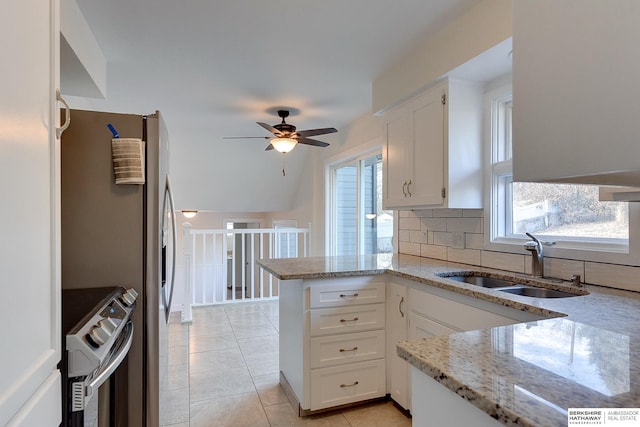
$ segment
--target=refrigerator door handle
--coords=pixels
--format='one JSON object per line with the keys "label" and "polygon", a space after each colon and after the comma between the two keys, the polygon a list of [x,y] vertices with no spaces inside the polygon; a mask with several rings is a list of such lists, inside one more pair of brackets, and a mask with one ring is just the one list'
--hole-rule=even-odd
{"label": "refrigerator door handle", "polygon": [[[167,291],[165,287],[167,284],[163,284],[161,291],[165,313],[165,317],[168,324],[169,317],[174,288],[175,274],[177,253],[176,252],[177,237],[175,211],[174,203],[169,178],[167,175],[164,197],[163,208],[162,232],[164,238],[165,221],[168,216],[170,218],[171,236],[171,273],[168,279],[168,287],[169,296],[166,295]],[[167,213],[167,207],[169,208]]]}

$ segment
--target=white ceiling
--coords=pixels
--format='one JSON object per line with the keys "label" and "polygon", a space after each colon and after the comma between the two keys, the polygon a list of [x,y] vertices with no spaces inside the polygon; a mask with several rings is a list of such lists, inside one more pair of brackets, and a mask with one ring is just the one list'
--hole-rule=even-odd
{"label": "white ceiling", "polygon": [[305,157],[316,147],[299,147],[287,156],[287,177],[281,177],[281,156],[274,152],[264,152],[267,140],[223,140],[225,136],[268,136],[255,122],[278,123],[275,111],[282,106],[293,110],[289,121],[301,129],[328,127],[344,128],[347,124],[370,111],[372,80],[418,47],[423,41],[480,0],[161,0],[76,0],[107,60],[107,100],[71,98],[72,107],[132,113],[162,112],[170,132],[172,171],[177,207],[229,211],[268,211],[289,209],[300,174],[311,172],[304,169]]}

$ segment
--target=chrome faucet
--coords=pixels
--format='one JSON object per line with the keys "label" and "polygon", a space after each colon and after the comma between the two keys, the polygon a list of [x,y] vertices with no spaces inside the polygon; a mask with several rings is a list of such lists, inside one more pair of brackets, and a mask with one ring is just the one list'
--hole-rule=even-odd
{"label": "chrome faucet", "polygon": [[538,239],[531,234],[527,232],[526,235],[532,239],[524,244],[525,249],[532,252],[532,277],[544,277],[544,256],[543,243]]}

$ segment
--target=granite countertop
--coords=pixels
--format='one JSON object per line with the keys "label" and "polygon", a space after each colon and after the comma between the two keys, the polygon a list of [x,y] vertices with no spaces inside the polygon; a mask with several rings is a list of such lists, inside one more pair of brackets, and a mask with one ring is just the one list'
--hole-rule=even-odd
{"label": "granite countertop", "polygon": [[[384,254],[358,257],[321,257],[261,260],[260,265],[280,280],[331,278],[385,273],[547,317],[543,320],[399,343],[397,347],[399,355],[424,373],[505,424],[523,426],[566,426],[568,408],[636,408],[640,407],[640,293],[587,285],[585,289],[589,294],[565,298],[534,298],[514,295],[447,279],[446,274],[473,271],[497,277],[517,277],[520,283],[530,283],[530,277],[508,272],[405,255]],[[566,282],[543,280],[535,285],[558,289],[576,290]]]}

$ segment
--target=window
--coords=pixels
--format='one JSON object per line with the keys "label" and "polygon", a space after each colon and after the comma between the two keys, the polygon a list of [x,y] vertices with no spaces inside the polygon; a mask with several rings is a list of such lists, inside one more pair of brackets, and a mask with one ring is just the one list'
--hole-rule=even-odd
{"label": "window", "polygon": [[381,154],[377,153],[373,155],[367,155],[333,165],[330,169],[331,192],[330,211],[330,253],[335,256],[368,254],[392,252],[393,218],[393,212],[382,210],[382,167]]}
{"label": "window", "polygon": [[599,187],[594,185],[584,185],[513,182],[512,171],[511,136],[511,120],[512,114],[511,87],[504,87],[487,94],[491,120],[491,200],[490,213],[491,241],[495,242],[511,238],[525,238],[527,232],[548,241],[576,244],[604,250],[604,245],[617,246],[627,246],[629,237],[629,204],[625,202],[599,202]]}

